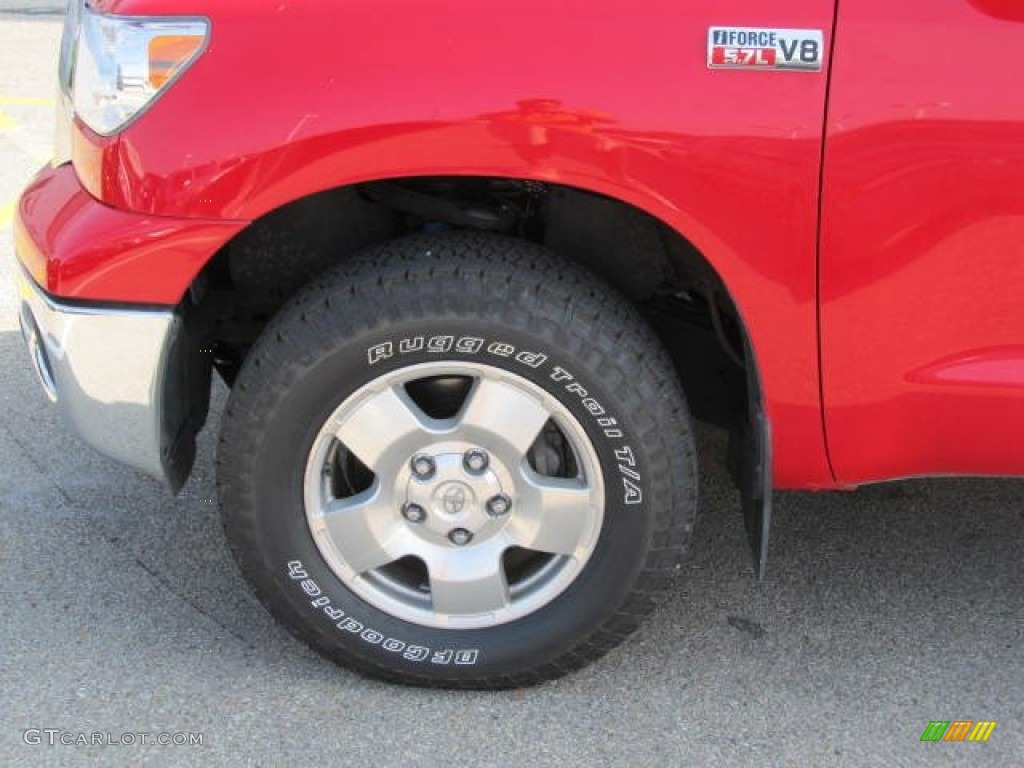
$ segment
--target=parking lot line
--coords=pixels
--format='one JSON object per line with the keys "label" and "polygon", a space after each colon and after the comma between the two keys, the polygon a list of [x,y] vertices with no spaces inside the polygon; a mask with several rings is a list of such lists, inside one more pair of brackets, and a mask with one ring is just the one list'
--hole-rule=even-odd
{"label": "parking lot line", "polygon": [[0,95],[0,104],[5,105],[45,107],[54,107],[56,103],[55,99],[51,98],[29,96],[7,95]]}
{"label": "parking lot line", "polygon": [[0,230],[5,230],[12,222],[17,201],[17,197],[0,206]]}
{"label": "parking lot line", "polygon": [[2,107],[6,106],[19,107],[31,107],[45,109],[53,109],[56,104],[55,98],[7,94],[0,94],[0,133],[11,132],[15,134],[15,140],[27,153],[40,162],[45,162],[49,160],[49,154],[40,152],[33,147],[25,145],[17,140],[17,133],[22,126],[18,119],[4,111]]}

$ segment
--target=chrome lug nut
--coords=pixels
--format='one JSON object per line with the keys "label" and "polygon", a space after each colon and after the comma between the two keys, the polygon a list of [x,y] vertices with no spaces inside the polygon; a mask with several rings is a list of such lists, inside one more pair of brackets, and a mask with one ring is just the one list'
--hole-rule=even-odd
{"label": "chrome lug nut", "polygon": [[405,519],[410,522],[419,524],[424,522],[427,516],[426,511],[422,506],[414,503],[406,503],[402,509],[402,514]]}
{"label": "chrome lug nut", "polygon": [[422,480],[428,480],[433,477],[436,471],[436,465],[433,458],[424,454],[420,454],[413,457],[410,463],[411,470],[417,479]]}
{"label": "chrome lug nut", "polygon": [[486,507],[487,513],[492,517],[499,517],[505,515],[510,511],[512,504],[511,498],[503,494],[491,497],[487,502]]}
{"label": "chrome lug nut", "polygon": [[464,546],[470,543],[474,535],[469,531],[463,528],[455,528],[448,533],[448,537],[451,542],[457,546]]}
{"label": "chrome lug nut", "polygon": [[463,463],[465,470],[471,474],[477,475],[483,473],[489,465],[489,456],[485,451],[478,449],[470,449],[464,454]]}

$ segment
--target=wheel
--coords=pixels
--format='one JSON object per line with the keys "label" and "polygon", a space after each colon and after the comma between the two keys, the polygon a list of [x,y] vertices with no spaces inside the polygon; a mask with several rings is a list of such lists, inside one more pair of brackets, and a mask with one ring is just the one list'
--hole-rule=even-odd
{"label": "wheel", "polygon": [[696,477],[692,429],[674,371],[652,333],[629,305],[592,276],[530,243],[492,235],[448,233],[389,242],[328,273],[303,290],[268,326],[244,363],[226,408],[218,457],[218,483],[224,529],[240,568],[268,609],[294,633],[331,659],[367,674],[411,684],[478,688],[520,686],[556,677],[602,655],[634,630],[667,588],[692,532],[696,505]]}

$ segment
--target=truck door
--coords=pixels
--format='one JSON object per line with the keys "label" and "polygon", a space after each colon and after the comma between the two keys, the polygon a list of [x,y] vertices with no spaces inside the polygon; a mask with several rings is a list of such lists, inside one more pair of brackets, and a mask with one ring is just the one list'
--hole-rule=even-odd
{"label": "truck door", "polygon": [[826,129],[820,250],[821,345],[826,432],[832,465],[838,481],[852,484],[905,476],[944,474],[1024,475],[1024,166],[1024,101],[1020,83],[1024,12],[1018,0],[938,0],[903,2],[844,0],[839,5]]}

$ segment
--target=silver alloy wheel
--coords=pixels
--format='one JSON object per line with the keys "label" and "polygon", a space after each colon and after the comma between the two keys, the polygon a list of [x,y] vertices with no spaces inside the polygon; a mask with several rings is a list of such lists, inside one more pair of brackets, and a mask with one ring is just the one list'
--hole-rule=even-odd
{"label": "silver alloy wheel", "polygon": [[[406,621],[430,627],[479,628],[506,623],[536,611],[565,590],[579,574],[596,546],[604,515],[604,485],[595,448],[579,423],[559,401],[532,382],[502,369],[474,363],[424,363],[383,375],[353,393],[329,416],[313,442],[304,475],[304,504],[308,525],[321,555],[343,583],[372,606]],[[465,381],[465,396],[453,414],[431,415],[413,398],[411,385],[429,386],[436,381]]]}

